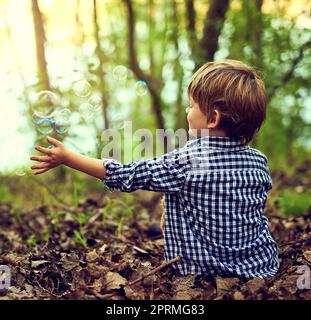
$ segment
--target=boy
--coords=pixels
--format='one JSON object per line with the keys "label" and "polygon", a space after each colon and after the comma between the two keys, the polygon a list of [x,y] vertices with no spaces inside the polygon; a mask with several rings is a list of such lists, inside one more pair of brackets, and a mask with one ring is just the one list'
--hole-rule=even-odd
{"label": "boy", "polygon": [[247,145],[264,122],[266,111],[266,99],[264,83],[253,69],[240,62],[231,60],[206,63],[194,74],[188,88],[190,106],[186,109],[190,136],[196,137],[188,141],[184,147],[175,150],[161,157],[148,160],[144,159],[123,165],[112,159],[97,160],[77,154],[65,148],[62,143],[49,137],[47,139],[55,148],[49,149],[38,146],[35,149],[43,153],[44,157],[32,156],[31,159],[43,163],[32,167],[38,175],[62,164],[84,172],[102,180],[110,190],[114,189],[129,192],[139,189],[165,192],[165,224],[164,229],[165,257],[167,261],[180,255],[181,259],[172,266],[183,275],[198,273],[206,275],[238,276],[247,278],[274,276],[278,270],[279,266],[277,245],[270,235],[268,227],[268,219],[263,215],[268,191],[272,186],[266,158],[263,154]]}

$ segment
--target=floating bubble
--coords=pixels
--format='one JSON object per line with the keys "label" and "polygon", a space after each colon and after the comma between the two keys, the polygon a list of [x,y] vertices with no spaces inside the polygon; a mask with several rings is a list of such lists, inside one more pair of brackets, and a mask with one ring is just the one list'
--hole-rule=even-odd
{"label": "floating bubble", "polygon": [[36,111],[32,116],[32,118],[33,122],[37,125],[38,124],[44,119],[50,119],[53,115],[53,113],[47,116],[43,114],[40,112]]}
{"label": "floating bubble", "polygon": [[141,80],[137,82],[136,81],[135,87],[135,91],[137,95],[142,96],[146,95],[148,91],[148,87],[146,82]]}
{"label": "floating bubble", "polygon": [[126,79],[128,75],[128,70],[125,66],[119,65],[120,66],[116,66],[113,70],[113,75],[114,79],[118,81],[122,81]]}
{"label": "floating bubble", "polygon": [[55,122],[52,126],[55,131],[60,134],[63,134],[67,132],[70,126],[70,120],[72,113],[70,109],[64,108],[55,112],[54,117]]}
{"label": "floating bubble", "polygon": [[66,133],[68,130],[70,126],[70,122],[63,119],[61,120],[60,120],[56,123],[55,124],[54,129],[57,133],[62,134]]}
{"label": "floating bubble", "polygon": [[53,132],[55,123],[56,122],[50,119],[43,119],[38,122],[40,123],[37,123],[37,129],[40,133],[44,135],[48,135]]}
{"label": "floating bubble", "polygon": [[95,112],[101,110],[102,106],[102,97],[101,99],[100,95],[95,95],[91,96],[89,100],[88,101],[88,102],[92,107]]}
{"label": "floating bubble", "polygon": [[40,92],[36,95],[35,100],[33,106],[36,112],[44,116],[48,116],[49,115],[53,112],[55,108],[57,108],[59,103],[59,99],[57,95],[51,91],[46,90]]}
{"label": "floating bubble", "polygon": [[81,115],[85,120],[89,120],[93,118],[94,114],[93,106],[89,103],[84,103],[80,105],[79,110],[79,111]]}
{"label": "floating bubble", "polygon": [[85,80],[81,80],[76,82],[75,81],[73,88],[75,94],[80,97],[86,97],[90,95],[91,91],[91,87],[90,83]]}
{"label": "floating bubble", "polygon": [[21,166],[17,167],[15,171],[15,175],[19,176],[20,177],[25,176],[26,174],[26,167],[24,166]]}
{"label": "floating bubble", "polygon": [[71,110],[67,109],[69,108],[65,108],[60,110],[59,110],[54,113],[55,122],[57,123],[60,122],[69,122],[72,114]]}

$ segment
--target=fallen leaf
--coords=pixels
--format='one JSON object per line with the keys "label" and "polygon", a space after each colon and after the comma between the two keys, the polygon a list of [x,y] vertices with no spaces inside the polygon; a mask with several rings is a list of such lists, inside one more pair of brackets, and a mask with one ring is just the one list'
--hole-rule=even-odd
{"label": "fallen leaf", "polygon": [[234,291],[233,298],[235,300],[244,300],[244,296],[242,292],[240,291],[236,291],[235,293]]}
{"label": "fallen leaf", "polygon": [[239,283],[239,278],[225,278],[217,276],[216,279],[217,296],[221,296],[226,293],[228,292],[235,286]]}
{"label": "fallen leaf", "polygon": [[37,268],[46,264],[50,262],[46,260],[34,260],[36,261],[31,261],[31,267],[33,268]]}
{"label": "fallen leaf", "polygon": [[311,263],[311,250],[305,250],[303,253],[304,258]]}
{"label": "fallen leaf", "polygon": [[118,273],[114,272],[109,272],[105,275],[104,280],[105,278],[105,289],[109,291],[111,290],[118,289],[123,285],[125,285],[127,284],[127,280]]}
{"label": "fallen leaf", "polygon": [[90,253],[87,253],[86,257],[86,261],[89,262],[93,262],[100,258],[95,249],[94,250],[89,252]]}
{"label": "fallen leaf", "polygon": [[176,289],[176,293],[174,297],[172,298],[175,300],[197,300],[201,297],[201,293],[202,289],[197,288],[197,289],[190,288],[190,287],[184,284],[179,284]]}
{"label": "fallen leaf", "polygon": [[266,286],[265,282],[266,281],[260,278],[255,278],[251,280],[250,280],[244,284],[246,290],[251,293],[255,293],[259,291],[258,290],[265,286]]}

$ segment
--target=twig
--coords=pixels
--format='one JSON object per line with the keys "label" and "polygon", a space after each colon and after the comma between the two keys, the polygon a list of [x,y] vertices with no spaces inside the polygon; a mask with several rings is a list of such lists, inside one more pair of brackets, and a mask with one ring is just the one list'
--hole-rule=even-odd
{"label": "twig", "polygon": [[170,260],[164,262],[159,266],[149,272],[141,277],[129,283],[130,286],[135,284],[148,277],[156,273],[162,269],[168,266],[173,264],[174,263],[178,262],[182,259],[181,256],[178,256]]}

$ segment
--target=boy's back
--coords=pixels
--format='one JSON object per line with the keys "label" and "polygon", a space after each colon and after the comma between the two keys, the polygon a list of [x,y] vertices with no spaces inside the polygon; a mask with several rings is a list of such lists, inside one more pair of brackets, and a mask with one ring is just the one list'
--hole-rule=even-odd
{"label": "boy's back", "polygon": [[277,272],[279,265],[277,257],[277,247],[268,230],[268,220],[263,214],[267,198],[267,192],[271,187],[271,181],[265,156],[258,151],[247,146],[238,138],[208,136],[188,142],[186,146],[178,151],[178,161],[175,161],[175,166],[185,177],[184,184],[180,191],[166,194],[165,203],[165,259],[171,259],[179,255],[184,259],[176,265],[181,274],[198,273],[207,274],[240,275],[248,278],[259,276],[271,276]]}

